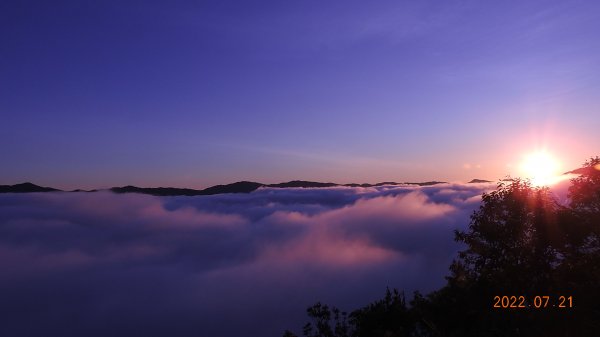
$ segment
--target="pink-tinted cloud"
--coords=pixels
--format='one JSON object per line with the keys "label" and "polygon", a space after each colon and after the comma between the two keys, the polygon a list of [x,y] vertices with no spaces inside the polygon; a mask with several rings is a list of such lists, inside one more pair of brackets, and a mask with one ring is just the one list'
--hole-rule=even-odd
{"label": "pink-tinted cloud", "polygon": [[[305,307],[318,300],[331,301],[350,309],[374,299],[388,286],[411,290],[430,290],[442,284],[449,264],[459,247],[453,240],[452,229],[466,227],[470,213],[477,207],[481,194],[495,184],[443,184],[429,187],[387,186],[372,188],[285,189],[261,189],[252,193],[193,197],[157,197],[133,194],[119,195],[106,192],[82,193],[0,194],[0,267],[4,272],[0,279],[0,313],[8,323],[0,328],[0,334],[38,335],[48,333],[64,336],[98,336],[142,333],[147,336],[178,335],[210,335],[237,336],[241,334],[278,336],[283,329],[302,322]],[[69,330],[57,330],[56,319],[70,319],[73,323]]]}

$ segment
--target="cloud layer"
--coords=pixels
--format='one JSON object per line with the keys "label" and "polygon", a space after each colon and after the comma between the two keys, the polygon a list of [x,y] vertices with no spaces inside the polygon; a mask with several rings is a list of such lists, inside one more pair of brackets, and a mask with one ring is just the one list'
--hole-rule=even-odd
{"label": "cloud layer", "polygon": [[429,291],[443,284],[447,268],[460,246],[453,241],[452,230],[466,228],[470,213],[478,206],[483,192],[494,188],[494,184],[443,184],[429,187],[405,187],[293,189],[261,188],[253,193],[189,197],[157,197],[134,194],[118,195],[107,192],[8,194],[0,195],[0,311],[4,323],[0,327],[1,336],[137,336],[280,336],[285,328],[299,328],[304,321],[304,309],[318,300],[331,303],[350,310],[378,298],[388,286],[403,289]]}

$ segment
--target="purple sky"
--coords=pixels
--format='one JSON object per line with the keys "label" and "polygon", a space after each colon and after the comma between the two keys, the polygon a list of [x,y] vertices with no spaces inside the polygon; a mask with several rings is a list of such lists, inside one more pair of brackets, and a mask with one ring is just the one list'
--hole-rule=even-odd
{"label": "purple sky", "polygon": [[512,173],[524,154],[545,147],[559,158],[566,170],[576,167],[589,156],[597,155],[600,94],[600,4],[592,1],[417,1],[261,1],[8,1],[0,4],[0,185],[28,181],[63,188],[93,188],[123,185],[202,187],[244,179],[269,183],[297,179],[349,182],[497,179]]}

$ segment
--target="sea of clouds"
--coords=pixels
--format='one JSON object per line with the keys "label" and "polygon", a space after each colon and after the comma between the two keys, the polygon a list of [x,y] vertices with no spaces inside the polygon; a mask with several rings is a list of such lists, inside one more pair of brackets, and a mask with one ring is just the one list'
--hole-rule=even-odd
{"label": "sea of clouds", "polygon": [[470,214],[479,206],[483,192],[494,190],[496,183],[476,184],[442,184],[428,187],[390,186],[371,188],[350,188],[288,189],[262,188],[252,193],[188,197],[161,197],[103,192],[0,194],[0,336],[280,336],[285,328],[299,331],[306,321],[305,308],[319,300],[350,311],[381,297],[387,287],[404,289],[409,296],[415,290],[427,292],[442,286],[450,264],[461,246],[453,240],[453,229],[467,229]]}

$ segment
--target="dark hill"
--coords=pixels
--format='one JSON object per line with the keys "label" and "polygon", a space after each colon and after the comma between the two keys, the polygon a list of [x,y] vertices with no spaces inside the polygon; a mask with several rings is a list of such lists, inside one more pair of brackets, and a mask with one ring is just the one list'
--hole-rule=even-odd
{"label": "dark hill", "polygon": [[29,182],[13,185],[0,185],[0,193],[22,193],[39,192],[43,192],[60,191],[60,190],[48,187],[44,187],[33,184]]}
{"label": "dark hill", "polygon": [[428,186],[445,183],[447,182],[433,181],[429,181],[427,182],[406,182],[402,183],[394,182],[382,182],[374,184],[362,183],[364,184],[351,183],[342,185],[342,186],[355,187],[373,187],[388,186],[409,185]]}
{"label": "dark hill", "polygon": [[468,182],[469,183],[489,183],[492,181],[486,180],[478,179],[474,179]]}
{"label": "dark hill", "polygon": [[274,184],[267,185],[268,187],[283,188],[310,188],[329,187],[340,186],[339,184],[333,183],[327,183],[315,182],[307,181],[295,180],[289,182]]}
{"label": "dark hill", "polygon": [[[249,193],[254,191],[261,187],[282,188],[322,188],[339,186],[360,187],[369,187],[389,185],[409,185],[428,186],[443,183],[443,182],[434,181],[417,183],[407,183],[385,182],[374,184],[347,184],[343,185],[329,182],[327,183],[297,180],[292,181],[268,185],[256,182],[244,181],[223,185],[218,185],[206,188],[201,190],[185,188],[161,187],[151,188],[139,187],[130,185],[119,187],[112,187],[109,190],[115,193],[135,193],[152,195],[157,196],[186,196],[209,195],[229,193]],[[0,193],[14,193],[43,192],[62,191],[57,189],[47,187],[43,187],[30,183],[24,183],[13,185],[0,185]],[[71,192],[96,192],[97,190],[86,191],[78,189]]]}
{"label": "dark hill", "polygon": [[395,182],[383,182],[379,183],[373,185],[375,186],[379,186],[392,185],[399,185],[399,183]]}
{"label": "dark hill", "polygon": [[144,188],[128,185],[130,186],[118,187],[114,187],[109,189],[115,193],[136,193],[153,195],[158,196],[173,196],[182,195],[186,196],[201,195],[200,190],[181,188],[162,187],[154,188]]}
{"label": "dark hill", "polygon": [[158,196],[185,196],[210,195],[228,193],[249,193],[264,185],[260,183],[244,181],[225,185],[217,185],[201,190],[182,188],[161,187],[155,188],[142,188],[134,186],[116,187],[109,189],[113,192],[118,193],[136,193],[153,195]]}
{"label": "dark hill", "polygon": [[406,184],[422,186],[429,186],[446,183],[448,182],[436,181],[427,181],[429,182],[412,183],[404,183]]}
{"label": "dark hill", "polygon": [[342,186],[353,187],[373,187],[373,185],[371,184],[365,183],[361,184],[355,183],[348,183],[350,184],[345,184]]}
{"label": "dark hill", "polygon": [[207,188],[201,191],[200,195],[209,195],[227,193],[249,193],[265,185],[257,182],[242,181],[234,183],[225,185],[218,185]]}

